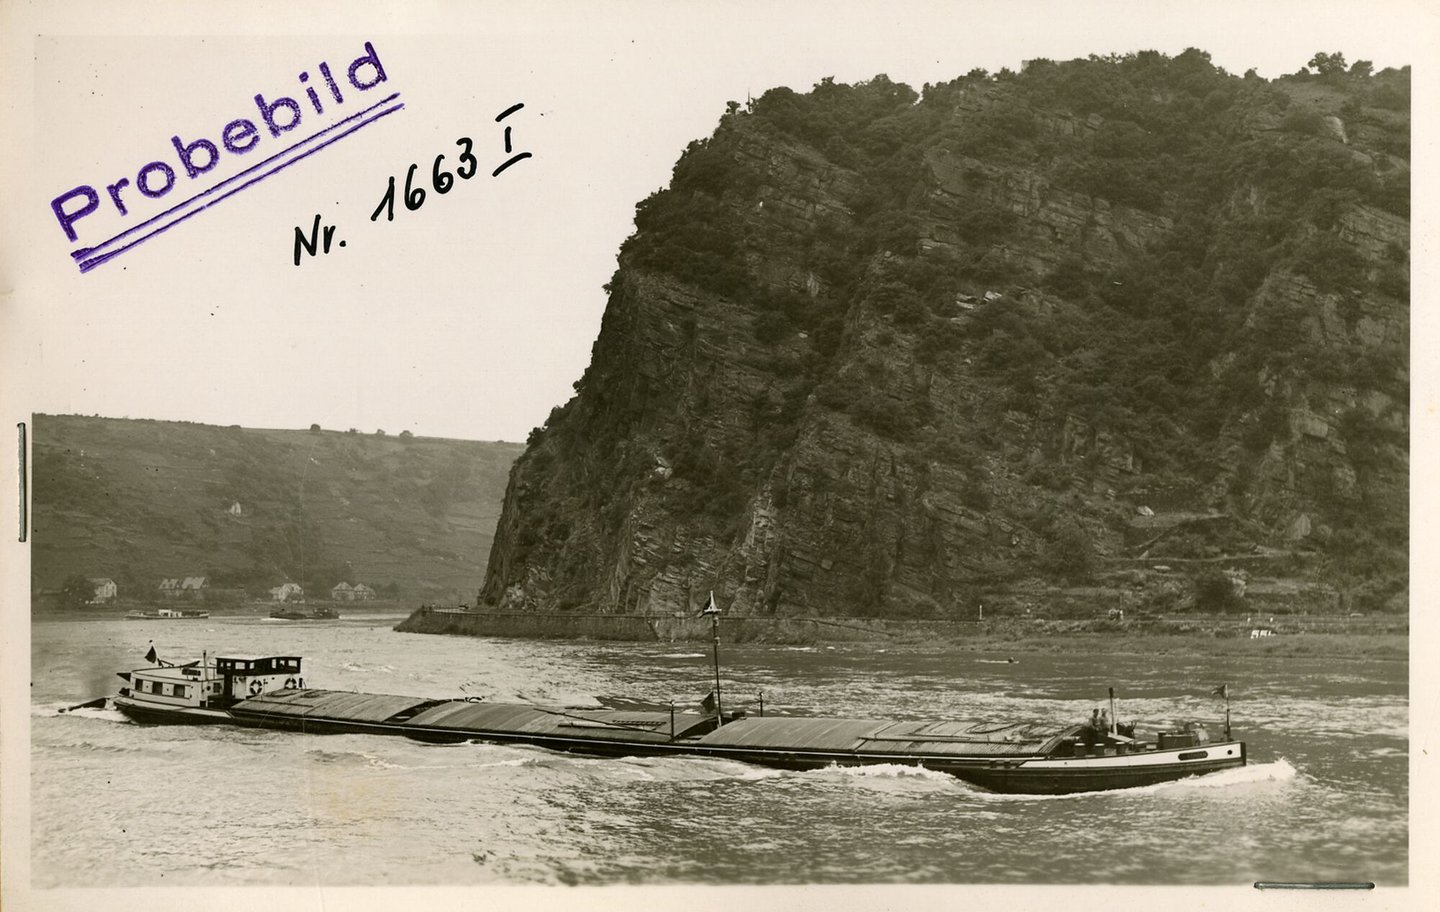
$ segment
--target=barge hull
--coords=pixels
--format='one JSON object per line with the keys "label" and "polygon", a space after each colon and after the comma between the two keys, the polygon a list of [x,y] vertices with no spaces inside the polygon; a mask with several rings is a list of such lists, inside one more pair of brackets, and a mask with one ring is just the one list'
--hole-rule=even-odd
{"label": "barge hull", "polygon": [[[673,756],[706,757],[792,770],[889,764],[927,768],[995,792],[1030,794],[1070,794],[1151,785],[1243,766],[1247,763],[1244,742],[1225,742],[1181,749],[1136,751],[1106,756],[1053,759],[1041,753],[1004,755],[1005,745],[990,744],[998,756],[965,756],[937,740],[928,752],[907,739],[906,749],[865,749],[888,740],[881,737],[857,737],[849,747],[824,749],[806,745],[803,734],[794,734],[794,740],[764,747],[742,746],[747,727],[801,731],[823,720],[782,717],[732,722],[717,730],[713,718],[680,713],[667,725],[663,713],[630,713],[648,718],[644,721],[607,723],[599,717],[618,715],[596,711],[571,712],[498,704],[466,704],[461,701],[415,701],[415,707],[393,711],[399,698],[315,691],[290,691],[242,702],[230,710],[234,723],[311,734],[355,733],[399,735],[424,742],[443,743],[482,742],[531,745],[553,750],[596,757]],[[427,724],[426,719],[514,719],[506,726]],[[862,730],[891,723],[839,720],[834,725]],[[345,706],[349,718],[324,713],[325,706]],[[364,718],[364,699],[372,700],[372,718]],[[656,725],[655,729],[641,730],[641,724]]]}
{"label": "barge hull", "polygon": [[164,706],[149,706],[118,697],[114,699],[115,708],[127,717],[140,724],[153,725],[163,725],[185,724],[192,725],[215,724],[236,724],[237,720],[228,712],[216,709],[190,708],[182,710]]}

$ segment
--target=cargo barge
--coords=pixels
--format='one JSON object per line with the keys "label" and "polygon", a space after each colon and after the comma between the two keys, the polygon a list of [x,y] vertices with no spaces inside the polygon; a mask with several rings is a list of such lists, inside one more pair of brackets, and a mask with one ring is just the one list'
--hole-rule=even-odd
{"label": "cargo barge", "polygon": [[326,620],[339,619],[340,615],[333,608],[320,607],[307,611],[295,609],[278,609],[270,612],[269,617],[273,619],[290,620]]}
{"label": "cargo barge", "polygon": [[147,612],[140,610],[134,610],[129,612],[124,616],[126,620],[172,620],[205,619],[210,618],[210,612],[202,610],[191,610],[164,608],[151,612]]}
{"label": "cargo barge", "polygon": [[1205,725],[1190,723],[1146,736],[1108,719],[1080,723],[923,721],[815,718],[722,711],[715,700],[712,711],[583,709],[489,702],[474,698],[436,699],[309,688],[302,674],[300,656],[207,656],[185,665],[159,664],[120,674],[128,683],[113,699],[115,708],[138,722],[156,724],[232,724],[315,734],[352,733],[399,735],[425,742],[454,743],[470,741],[532,745],[553,750],[598,756],[680,756],[730,760],[794,770],[886,764],[909,765],[947,773],[976,786],[1004,793],[1061,794],[1149,785],[1246,765],[1246,743],[1229,739],[1227,711],[1226,739],[1212,743]]}

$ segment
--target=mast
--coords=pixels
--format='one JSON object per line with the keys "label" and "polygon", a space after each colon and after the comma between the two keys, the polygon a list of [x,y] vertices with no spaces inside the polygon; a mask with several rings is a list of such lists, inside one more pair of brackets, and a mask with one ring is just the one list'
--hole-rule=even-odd
{"label": "mast", "polygon": [[714,678],[715,709],[717,725],[723,725],[723,712],[721,696],[721,691],[719,657],[719,648],[720,642],[718,620],[720,611],[714,600],[713,590],[711,590],[705,607],[702,613],[710,616],[712,625],[713,664]]}
{"label": "mast", "polygon": [[1224,699],[1225,707],[1225,737],[1227,741],[1231,739],[1230,701],[1229,694],[1228,683],[1219,686],[1212,691],[1212,695],[1216,695],[1220,696]]}

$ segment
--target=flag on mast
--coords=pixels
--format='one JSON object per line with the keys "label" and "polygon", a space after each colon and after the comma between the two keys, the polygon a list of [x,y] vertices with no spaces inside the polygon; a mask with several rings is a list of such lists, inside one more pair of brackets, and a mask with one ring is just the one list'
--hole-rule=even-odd
{"label": "flag on mast", "polygon": [[701,615],[716,615],[720,613],[720,610],[715,602],[712,589],[709,594],[707,601],[702,608]]}
{"label": "flag on mast", "polygon": [[154,664],[158,662],[158,655],[152,641],[150,643],[149,648],[145,656],[145,660],[150,663]]}
{"label": "flag on mast", "polygon": [[1228,699],[1228,682],[1227,684],[1223,684],[1217,687],[1212,691],[1212,695],[1220,696]]}

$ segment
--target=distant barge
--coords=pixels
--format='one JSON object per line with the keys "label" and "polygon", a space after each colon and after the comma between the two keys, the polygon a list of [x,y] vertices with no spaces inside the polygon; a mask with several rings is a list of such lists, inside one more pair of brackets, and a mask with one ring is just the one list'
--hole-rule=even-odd
{"label": "distant barge", "polygon": [[120,674],[128,683],[113,700],[116,708],[137,722],[174,724],[223,723],[320,734],[341,733],[393,734],[427,742],[453,743],[475,741],[521,744],[596,756],[681,756],[731,760],[795,770],[886,764],[909,765],[946,773],[977,786],[1004,793],[1061,794],[1149,785],[1246,765],[1246,744],[1240,741],[1211,742],[1204,726],[1194,723],[1142,740],[1124,726],[1017,722],[896,721],[712,713],[584,709],[322,690],[306,687],[299,656],[228,656],[178,666],[161,664]]}
{"label": "distant barge", "polygon": [[205,619],[210,618],[210,612],[202,610],[191,610],[164,608],[151,612],[137,610],[128,612],[124,618],[128,620],[172,620]]}
{"label": "distant barge", "polygon": [[269,617],[273,619],[292,620],[324,620],[337,619],[341,616],[333,609],[324,606],[307,611],[292,608],[288,609],[278,609],[270,612]]}

